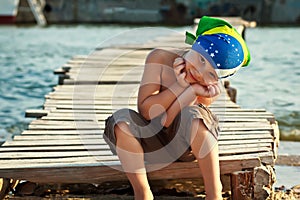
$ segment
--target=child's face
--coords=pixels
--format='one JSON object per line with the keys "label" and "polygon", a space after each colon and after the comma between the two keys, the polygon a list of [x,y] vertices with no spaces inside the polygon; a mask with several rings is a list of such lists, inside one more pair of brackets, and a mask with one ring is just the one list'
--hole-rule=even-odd
{"label": "child's face", "polygon": [[190,51],[186,53],[184,57],[185,61],[186,81],[190,83],[197,83],[206,86],[219,83],[218,82],[218,76],[216,72],[212,66],[202,55],[197,52],[193,50],[190,50]]}

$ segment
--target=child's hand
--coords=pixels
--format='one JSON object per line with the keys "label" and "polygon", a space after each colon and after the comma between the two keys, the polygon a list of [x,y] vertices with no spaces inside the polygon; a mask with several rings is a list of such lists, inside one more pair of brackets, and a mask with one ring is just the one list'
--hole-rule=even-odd
{"label": "child's hand", "polygon": [[200,84],[192,84],[192,87],[194,91],[196,96],[209,97],[214,97],[220,94],[221,93],[220,86],[219,88],[218,84],[211,85],[207,86],[204,86]]}
{"label": "child's hand", "polygon": [[177,81],[180,86],[184,88],[188,87],[190,85],[185,79],[186,75],[185,68],[185,60],[183,58],[179,57],[175,59],[173,64],[173,68],[176,76]]}

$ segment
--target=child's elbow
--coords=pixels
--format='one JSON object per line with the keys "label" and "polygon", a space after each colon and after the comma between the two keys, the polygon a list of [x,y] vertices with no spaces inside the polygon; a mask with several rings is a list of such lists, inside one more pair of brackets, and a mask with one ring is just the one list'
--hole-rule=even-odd
{"label": "child's elbow", "polygon": [[144,106],[143,104],[139,106],[139,112],[146,120],[150,120],[155,118],[159,116],[165,112],[165,108],[161,105],[159,104],[155,104],[150,106],[145,104]]}
{"label": "child's elbow", "polygon": [[146,110],[143,106],[139,106],[138,108],[138,112],[142,115],[144,119],[149,120],[151,120],[149,113],[147,110],[147,108]]}
{"label": "child's elbow", "polygon": [[171,123],[170,122],[167,117],[167,114],[163,114],[163,116],[161,118],[161,124],[162,126],[167,128],[168,127],[169,127]]}

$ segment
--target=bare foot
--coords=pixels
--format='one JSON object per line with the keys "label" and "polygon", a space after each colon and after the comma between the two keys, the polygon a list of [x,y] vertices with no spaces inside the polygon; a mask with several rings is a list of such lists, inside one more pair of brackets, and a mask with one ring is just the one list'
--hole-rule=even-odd
{"label": "bare foot", "polygon": [[147,190],[149,191],[145,191],[135,192],[135,200],[153,200],[154,198],[153,194],[152,194],[151,190]]}

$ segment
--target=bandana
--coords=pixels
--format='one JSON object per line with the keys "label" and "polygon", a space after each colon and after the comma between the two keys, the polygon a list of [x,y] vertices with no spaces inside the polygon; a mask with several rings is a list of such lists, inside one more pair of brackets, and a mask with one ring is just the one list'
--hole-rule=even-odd
{"label": "bandana", "polygon": [[211,64],[214,67],[220,78],[224,78],[233,75],[240,67],[248,65],[251,59],[249,51],[247,45],[242,37],[231,24],[223,20],[215,18],[205,16],[200,19],[196,33],[196,36],[186,31],[186,43],[191,44],[193,49],[205,57]]}

